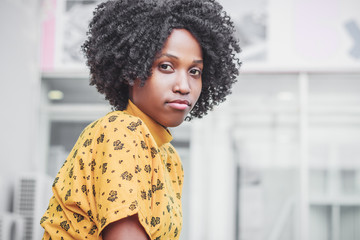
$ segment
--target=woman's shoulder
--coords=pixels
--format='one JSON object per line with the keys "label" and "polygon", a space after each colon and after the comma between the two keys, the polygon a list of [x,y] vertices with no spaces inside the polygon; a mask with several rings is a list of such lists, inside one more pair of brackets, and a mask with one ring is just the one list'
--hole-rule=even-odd
{"label": "woman's shoulder", "polygon": [[113,111],[87,125],[83,131],[80,135],[80,138],[93,136],[94,137],[106,133],[115,136],[120,136],[119,133],[135,136],[142,133],[139,130],[143,124],[143,121],[138,117],[132,115],[124,111]]}
{"label": "woman's shoulder", "polygon": [[108,113],[104,116],[90,123],[90,124],[84,129],[89,131],[93,130],[104,129],[111,127],[109,126],[119,127],[132,128],[135,126],[142,125],[142,120],[138,117],[131,115],[128,113],[124,111],[114,111]]}

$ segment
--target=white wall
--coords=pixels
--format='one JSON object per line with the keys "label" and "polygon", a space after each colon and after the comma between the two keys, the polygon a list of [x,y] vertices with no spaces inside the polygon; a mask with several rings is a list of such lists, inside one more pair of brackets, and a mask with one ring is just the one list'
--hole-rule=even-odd
{"label": "white wall", "polygon": [[7,190],[0,195],[0,211],[11,210],[11,188],[15,180],[15,176],[20,172],[31,171],[37,171],[40,167],[36,160],[38,111],[39,106],[38,102],[40,85],[38,58],[39,35],[40,19],[40,1],[36,0],[19,1],[9,0],[0,0],[0,83],[0,149],[1,153],[0,182],[3,187]]}

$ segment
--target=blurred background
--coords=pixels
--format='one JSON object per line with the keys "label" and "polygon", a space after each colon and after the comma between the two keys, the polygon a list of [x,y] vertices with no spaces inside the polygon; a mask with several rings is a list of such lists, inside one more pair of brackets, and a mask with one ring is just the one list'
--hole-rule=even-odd
{"label": "blurred background", "polygon": [[[203,119],[184,124],[171,130],[174,136],[173,144],[181,155],[185,171],[183,199],[184,225],[180,240],[360,240],[360,0],[220,0],[224,8],[234,20],[237,35],[243,50],[239,56],[243,63],[240,76],[229,99]],[[51,192],[51,183],[83,128],[89,123],[110,111],[109,103],[88,84],[89,76],[80,50],[93,9],[101,1],[89,0],[0,0],[0,125],[1,129],[0,206],[0,239],[41,239],[42,231],[39,221],[46,208]]]}

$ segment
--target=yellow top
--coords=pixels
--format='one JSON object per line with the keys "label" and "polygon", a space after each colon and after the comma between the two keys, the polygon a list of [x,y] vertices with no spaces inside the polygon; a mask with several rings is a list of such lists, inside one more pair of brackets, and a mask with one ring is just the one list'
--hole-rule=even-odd
{"label": "yellow top", "polygon": [[45,231],[43,239],[102,239],[101,232],[108,224],[131,215],[138,214],[140,222],[152,240],[169,239],[178,239],[182,226],[181,197],[183,174],[182,164],[178,155],[170,143],[172,137],[168,130],[161,126],[139,110],[130,100],[126,111],[115,111],[96,121],[85,128],[55,179],[53,186],[53,196],[50,200],[49,206],[41,220],[41,224]]}

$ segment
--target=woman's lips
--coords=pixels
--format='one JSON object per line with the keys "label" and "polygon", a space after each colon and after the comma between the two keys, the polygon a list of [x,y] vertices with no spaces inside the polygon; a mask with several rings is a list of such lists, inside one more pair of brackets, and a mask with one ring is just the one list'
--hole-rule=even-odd
{"label": "woman's lips", "polygon": [[190,107],[190,103],[186,100],[175,100],[167,103],[170,107],[175,109],[178,110],[184,110]]}

